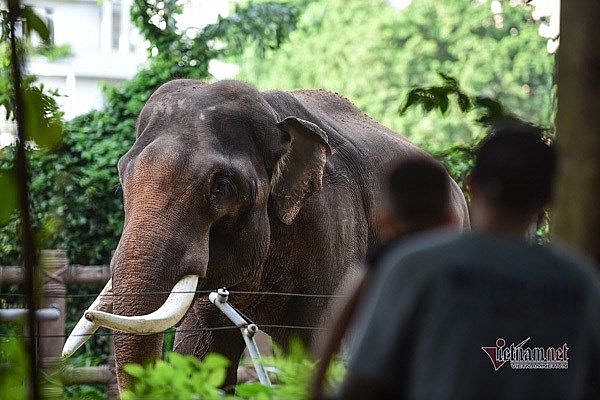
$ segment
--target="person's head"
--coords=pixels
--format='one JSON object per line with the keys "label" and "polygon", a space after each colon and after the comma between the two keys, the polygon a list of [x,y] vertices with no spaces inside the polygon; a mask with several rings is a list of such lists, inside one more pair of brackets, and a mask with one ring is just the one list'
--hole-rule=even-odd
{"label": "person's head", "polygon": [[424,158],[413,158],[399,162],[392,170],[386,181],[386,208],[380,221],[380,225],[387,239],[392,239],[412,233],[445,225],[450,223],[450,187],[448,175],[443,165],[435,160]]}
{"label": "person's head", "polygon": [[474,166],[468,182],[471,196],[471,218],[474,229],[497,231],[525,235],[528,227],[545,207],[549,206],[553,196],[553,186],[556,168],[556,158],[555,151],[543,137],[539,129],[521,124],[509,123],[493,131],[482,143],[477,151]]}

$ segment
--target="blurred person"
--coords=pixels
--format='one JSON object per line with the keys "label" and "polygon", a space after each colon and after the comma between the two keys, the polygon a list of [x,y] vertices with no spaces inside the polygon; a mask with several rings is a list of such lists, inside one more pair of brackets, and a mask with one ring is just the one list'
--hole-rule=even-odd
{"label": "blurred person", "polygon": [[556,167],[556,154],[539,132],[529,127],[510,124],[489,135],[478,149],[473,170],[468,181],[471,198],[471,221],[474,231],[466,234],[430,233],[405,242],[386,253],[379,264],[380,271],[366,296],[358,318],[358,337],[351,351],[348,372],[339,395],[339,399],[571,399],[600,398],[600,287],[597,272],[591,262],[560,246],[541,246],[528,239],[531,225],[551,201]]}
{"label": "blurred person", "polygon": [[331,326],[331,331],[322,350],[311,390],[311,399],[322,398],[322,388],[327,368],[332,358],[336,354],[352,320],[355,311],[379,257],[388,249],[410,235],[427,230],[451,225],[453,221],[450,205],[450,189],[448,175],[443,165],[435,160],[426,158],[413,158],[401,162],[395,166],[385,180],[385,199],[375,220],[381,233],[384,245],[367,255],[366,268],[359,272],[358,278],[352,277],[352,282],[345,282],[343,292],[350,291],[350,297],[340,306],[334,307],[339,310]]}

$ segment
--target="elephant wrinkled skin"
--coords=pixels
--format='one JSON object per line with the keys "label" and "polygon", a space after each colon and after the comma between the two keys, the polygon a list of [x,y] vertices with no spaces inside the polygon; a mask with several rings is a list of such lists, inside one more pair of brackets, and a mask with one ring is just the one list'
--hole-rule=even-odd
{"label": "elephant wrinkled skin", "polygon": [[[174,80],[161,86],[148,100],[138,119],[135,143],[117,164],[123,188],[125,216],[124,229],[112,261],[113,314],[134,316],[151,313],[162,305],[175,283],[185,276],[199,276],[198,291],[226,287],[233,291],[289,292],[312,294],[332,294],[349,268],[380,241],[371,216],[380,202],[382,178],[391,160],[404,157],[429,156],[398,134],[378,124],[341,96],[322,90],[277,91],[259,92],[247,84],[235,81],[224,81],[208,84],[193,80]],[[236,367],[244,346],[239,330],[211,330],[206,328],[230,324],[208,300],[206,295],[197,294],[179,326],[175,341],[175,351],[201,356],[211,351],[225,354]],[[272,295],[237,294],[231,299],[234,305],[258,324],[314,326],[321,322],[328,298]],[[161,355],[162,334],[138,335],[119,333],[114,336],[119,385],[122,389],[129,382],[121,367],[127,363],[147,361]],[[457,184],[449,178],[452,189],[452,208],[457,225],[468,227],[467,207]],[[311,330],[264,329],[283,345],[293,332],[309,342]],[[235,368],[230,368],[228,382],[235,381]]]}

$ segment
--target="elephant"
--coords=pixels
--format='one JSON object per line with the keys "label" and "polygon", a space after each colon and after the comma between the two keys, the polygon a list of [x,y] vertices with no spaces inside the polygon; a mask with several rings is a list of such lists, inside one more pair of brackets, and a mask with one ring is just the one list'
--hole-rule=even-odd
{"label": "elephant", "polygon": [[[67,340],[78,344],[64,345],[68,355],[100,324],[115,329],[114,344],[119,389],[127,387],[131,379],[123,370],[124,364],[149,362],[162,354],[162,330],[178,323],[174,351],[200,357],[209,352],[222,353],[232,361],[225,381],[234,384],[237,366],[245,346],[239,330],[213,330],[209,328],[231,325],[201,291],[224,287],[239,292],[231,301],[233,305],[260,325],[277,342],[285,344],[294,333],[308,343],[314,331],[289,327],[315,327],[323,320],[328,298],[320,295],[334,293],[338,283],[367,252],[380,244],[381,238],[372,216],[383,197],[381,180],[393,160],[411,157],[431,157],[404,137],[374,121],[341,95],[324,90],[260,91],[246,83],[230,80],[207,83],[190,79],[176,79],[163,84],[149,97],[138,118],[134,145],[118,162],[125,214],[122,234],[111,261],[112,279]],[[458,228],[469,228],[469,219],[464,196],[450,175],[452,216]],[[183,300],[165,300],[179,291],[188,293]],[[320,296],[286,296],[278,292]],[[179,303],[174,312],[165,304]]]}

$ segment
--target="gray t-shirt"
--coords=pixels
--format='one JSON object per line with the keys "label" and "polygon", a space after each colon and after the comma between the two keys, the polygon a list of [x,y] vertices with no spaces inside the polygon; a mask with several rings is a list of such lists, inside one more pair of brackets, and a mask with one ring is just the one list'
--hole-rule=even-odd
{"label": "gray t-shirt", "polygon": [[[357,340],[350,354],[349,373],[384,398],[429,399],[561,399],[600,398],[600,284],[594,266],[565,250],[496,237],[482,233],[454,234],[436,232],[421,235],[388,252],[379,265],[380,271],[366,295],[358,320]],[[352,393],[344,393],[342,398],[352,398]]]}

